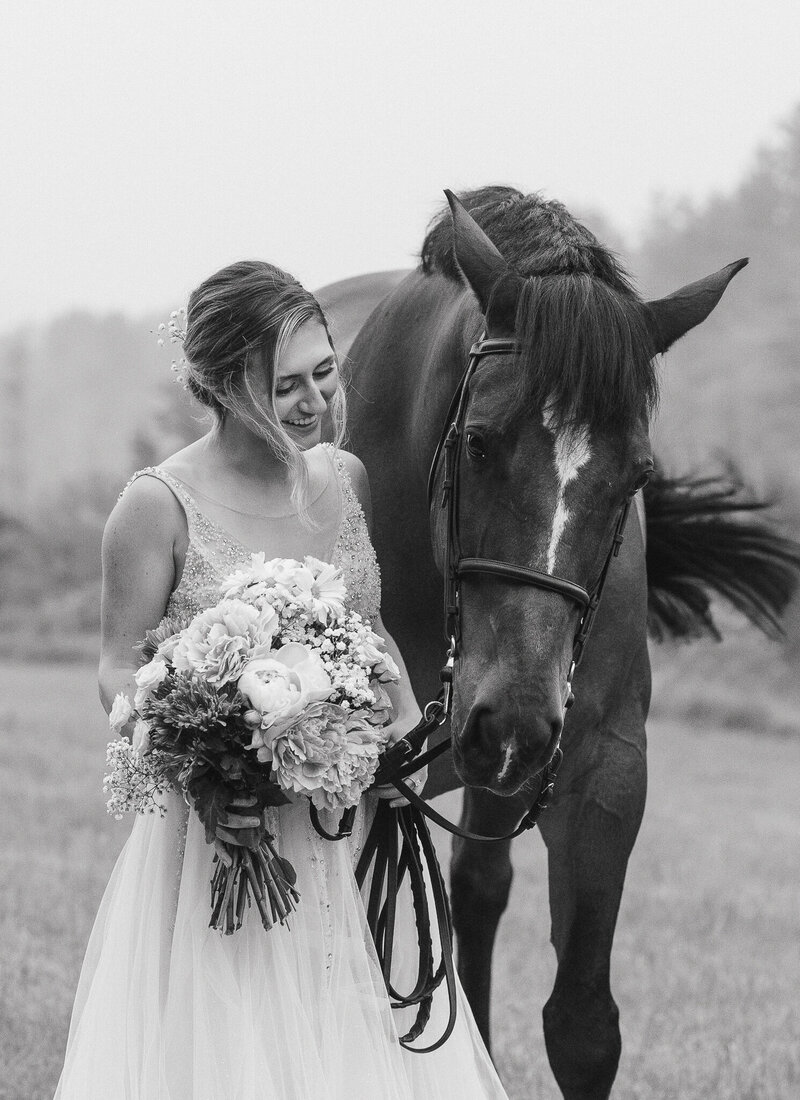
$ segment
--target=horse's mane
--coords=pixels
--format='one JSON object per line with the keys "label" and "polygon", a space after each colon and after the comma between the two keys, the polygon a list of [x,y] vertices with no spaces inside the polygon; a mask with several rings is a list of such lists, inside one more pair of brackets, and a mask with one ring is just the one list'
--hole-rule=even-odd
{"label": "horse's mane", "polygon": [[[641,301],[618,258],[560,204],[504,186],[491,186],[459,194],[459,199],[521,279],[515,323],[521,369],[515,409],[548,408],[558,424],[626,428],[640,416],[652,413],[659,392],[653,361],[654,352]],[[457,282],[464,281],[454,255],[452,222],[447,205],[430,223],[421,251],[422,271],[429,275],[437,272]]]}

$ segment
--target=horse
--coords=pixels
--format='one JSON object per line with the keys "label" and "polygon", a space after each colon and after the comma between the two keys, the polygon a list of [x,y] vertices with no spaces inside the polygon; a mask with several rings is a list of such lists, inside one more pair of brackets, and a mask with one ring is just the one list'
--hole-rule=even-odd
{"label": "horse", "polygon": [[[350,359],[350,444],[367,468],[373,497],[374,541],[383,575],[383,617],[403,653],[420,702],[436,697],[446,643],[452,651],[452,753],[431,768],[425,797],[465,787],[461,828],[498,837],[512,830],[535,797],[537,778],[557,753],[564,753],[551,804],[538,823],[548,852],[551,939],[558,959],[555,984],[543,1011],[546,1050],[556,1080],[566,1100],[609,1096],[621,1053],[618,1010],[610,989],[610,956],[627,864],[643,814],[646,786],[645,726],[651,690],[647,624],[678,635],[713,630],[708,590],[720,590],[765,630],[773,632],[797,580],[799,557],[789,542],[731,513],[761,507],[726,484],[670,481],[658,471],[647,430],[659,396],[655,357],[708,316],[746,260],[739,260],[659,301],[644,302],[616,257],[559,203],[504,187],[488,187],[454,196],[430,225],[416,270],[358,277],[320,291],[338,347]],[[488,1046],[492,947],[511,884],[510,841],[483,845],[455,838],[450,883],[459,975]],[[457,415],[457,513],[449,530],[445,502],[453,487],[436,447],[454,416],[452,403],[477,340],[478,354]],[[569,586],[591,597],[602,573],[607,580],[581,663],[574,669],[575,642],[588,611]],[[524,583],[507,572],[458,571],[464,559],[508,563],[526,577],[545,575],[544,585]],[[614,546],[628,501],[646,502],[632,510],[622,546]],[[451,604],[442,611],[444,572]],[[443,614],[451,627],[443,642]]]}

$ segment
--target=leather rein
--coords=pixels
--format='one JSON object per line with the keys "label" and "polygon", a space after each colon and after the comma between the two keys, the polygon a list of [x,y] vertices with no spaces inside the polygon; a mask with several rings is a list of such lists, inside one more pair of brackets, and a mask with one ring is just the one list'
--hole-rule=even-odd
{"label": "leather rein", "polygon": [[[538,795],[515,829],[503,836],[485,836],[467,831],[438,813],[409,786],[406,780],[452,746],[449,735],[423,753],[424,740],[450,718],[454,666],[461,642],[460,603],[462,582],[486,575],[508,583],[525,584],[559,594],[580,607],[567,686],[566,710],[573,704],[572,680],[586,644],[613,559],[619,554],[632,497],[627,497],[618,514],[610,547],[596,582],[590,590],[573,581],[526,566],[494,559],[460,556],[458,523],[461,456],[470,382],[484,357],[516,354],[514,340],[481,338],[470,349],[468,363],[452,399],[428,477],[428,503],[433,508],[438,471],[443,466],[440,507],[447,509],[444,561],[445,599],[445,632],[449,645],[446,662],[440,673],[442,687],[438,697],[426,704],[420,724],[383,753],[374,783],[391,783],[410,805],[393,811],[384,799],[380,802],[356,868],[356,879],[360,889],[368,880],[367,918],[393,1008],[417,1007],[415,1023],[399,1041],[405,1048],[422,1054],[436,1049],[450,1036],[456,1021],[456,983],[453,961],[452,924],[446,890],[426,819],[463,839],[482,842],[505,842],[534,827],[552,796],[562,752],[558,741],[545,767]],[[391,972],[397,891],[408,875],[420,949],[416,983],[408,993],[399,993],[392,984]],[[443,1033],[429,1047],[412,1046],[429,1021],[434,991],[444,981],[448,990],[449,1014]],[[331,841],[351,835],[356,808],[344,812],[336,834],[325,830],[312,803],[311,820],[318,832]],[[435,964],[432,928],[426,890],[426,872],[434,903],[439,939],[439,962]]]}

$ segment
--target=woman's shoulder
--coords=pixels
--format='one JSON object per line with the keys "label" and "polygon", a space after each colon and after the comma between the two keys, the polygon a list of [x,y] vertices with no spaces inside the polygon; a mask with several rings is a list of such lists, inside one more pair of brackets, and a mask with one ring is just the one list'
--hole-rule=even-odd
{"label": "woman's shoulder", "polygon": [[176,534],[186,527],[185,509],[176,492],[175,487],[169,484],[169,475],[159,466],[143,468],[132,475],[119,497],[106,523],[105,538],[121,538],[138,542],[144,539],[151,541],[173,541]]}
{"label": "woman's shoulder", "polygon": [[355,454],[341,448],[337,448],[332,444],[324,444],[335,458],[339,460],[351,483],[356,494],[360,500],[369,498],[369,482],[367,472],[363,463]]}

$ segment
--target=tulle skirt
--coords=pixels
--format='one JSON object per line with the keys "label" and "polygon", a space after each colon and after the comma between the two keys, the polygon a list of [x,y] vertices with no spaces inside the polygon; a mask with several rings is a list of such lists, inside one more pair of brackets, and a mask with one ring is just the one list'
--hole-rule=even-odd
{"label": "tulle skirt", "polygon": [[[391,1009],[368,930],[352,867],[363,839],[364,812],[360,810],[353,839],[332,844],[312,831],[305,802],[272,812],[279,849],[296,867],[301,900],[289,926],[263,930],[255,905],[248,909],[242,929],[228,937],[209,929],[212,856],[198,818],[171,794],[165,816],[138,817],[106,889],[89,942],[75,1000],[65,1061],[55,1100],[356,1100],[389,1100],[506,1097],[460,990],[456,1030],[440,1050],[423,1055],[406,1052],[397,1041],[413,1020],[412,1011]],[[392,967],[397,989],[412,988],[416,971],[416,934],[408,895],[398,905],[398,952]],[[447,996],[440,988],[422,1043],[439,1035],[447,1018]]]}

